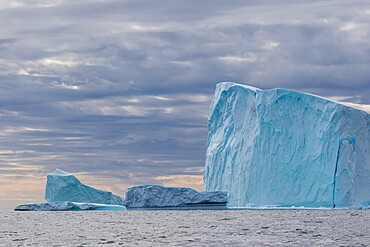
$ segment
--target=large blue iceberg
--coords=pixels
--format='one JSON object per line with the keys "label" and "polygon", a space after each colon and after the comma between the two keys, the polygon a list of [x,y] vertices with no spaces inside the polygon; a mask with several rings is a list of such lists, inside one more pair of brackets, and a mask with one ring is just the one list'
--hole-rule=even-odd
{"label": "large blue iceberg", "polygon": [[330,100],[309,94],[282,89],[263,90],[230,82],[218,84],[210,110],[208,125],[209,129],[204,177],[205,191],[223,190],[229,193],[228,207],[261,207],[266,206],[289,207],[293,206],[316,207],[353,207],[357,205],[367,205],[370,200],[370,115],[366,112],[337,103]]}
{"label": "large blue iceberg", "polygon": [[115,195],[110,192],[96,189],[86,185],[82,184],[75,176],[71,174],[58,169],[56,169],[52,174],[47,175],[47,181],[45,195],[45,200],[48,202],[63,202],[65,201],[74,202],[93,203],[104,204],[123,205],[123,201],[121,197]]}
{"label": "large blue iceberg", "polygon": [[206,208],[210,209],[218,206],[225,207],[227,202],[227,193],[219,191],[205,192],[200,192],[190,188],[172,187],[166,187],[158,185],[144,185],[140,186],[132,187],[126,190],[126,195],[124,203],[127,208],[169,208],[173,207],[178,208],[184,208],[188,209],[193,208],[202,209]]}

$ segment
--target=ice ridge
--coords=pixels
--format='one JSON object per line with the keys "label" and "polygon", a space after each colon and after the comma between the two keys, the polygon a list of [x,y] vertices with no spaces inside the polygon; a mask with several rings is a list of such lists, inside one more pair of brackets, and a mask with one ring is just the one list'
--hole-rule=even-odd
{"label": "ice ridge", "polygon": [[124,205],[128,208],[156,208],[171,207],[194,206],[199,206],[201,205],[205,207],[215,205],[221,205],[225,206],[227,202],[227,193],[219,191],[205,192],[200,192],[196,190],[190,188],[174,187],[168,187],[157,185],[142,185],[140,186],[132,187],[127,189],[125,193],[126,197],[125,198]]}

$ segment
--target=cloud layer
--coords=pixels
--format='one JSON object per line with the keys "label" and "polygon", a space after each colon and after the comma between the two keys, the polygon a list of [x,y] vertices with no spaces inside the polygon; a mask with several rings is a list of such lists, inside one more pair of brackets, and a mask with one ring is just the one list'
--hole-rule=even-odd
{"label": "cloud layer", "polygon": [[221,81],[236,81],[263,88],[282,87],[309,92],[354,104],[364,104],[363,109],[369,109],[370,99],[370,8],[368,1],[274,1],[138,1],[92,0],[76,1],[62,0],[0,1],[0,114],[0,200],[41,200],[45,175],[57,167],[78,174],[91,184],[121,194],[124,187],[144,183],[183,184],[201,188],[207,132],[207,115],[215,84]]}

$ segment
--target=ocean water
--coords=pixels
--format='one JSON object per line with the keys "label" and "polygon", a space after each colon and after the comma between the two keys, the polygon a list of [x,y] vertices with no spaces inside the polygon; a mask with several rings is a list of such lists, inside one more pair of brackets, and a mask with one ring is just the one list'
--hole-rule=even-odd
{"label": "ocean water", "polygon": [[117,246],[255,246],[370,246],[370,210],[186,210],[182,211],[168,210],[161,211],[97,211],[63,212],[26,212],[0,211],[0,246],[98,246],[102,245]]}

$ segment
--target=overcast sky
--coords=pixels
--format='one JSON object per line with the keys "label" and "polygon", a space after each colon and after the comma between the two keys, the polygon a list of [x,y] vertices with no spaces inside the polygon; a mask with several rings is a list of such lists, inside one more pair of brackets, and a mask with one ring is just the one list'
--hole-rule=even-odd
{"label": "overcast sky", "polygon": [[122,196],[125,187],[147,183],[193,187],[201,190],[207,132],[207,116],[215,85],[222,81],[233,81],[251,85],[265,89],[279,87],[309,92],[334,99],[362,105],[362,109],[370,109],[370,1],[257,0],[204,1],[194,0],[131,0],[22,0],[18,1],[0,0],[0,207],[12,207],[18,203],[43,201],[46,175],[57,168],[74,173],[84,182],[95,187],[112,191]]}

